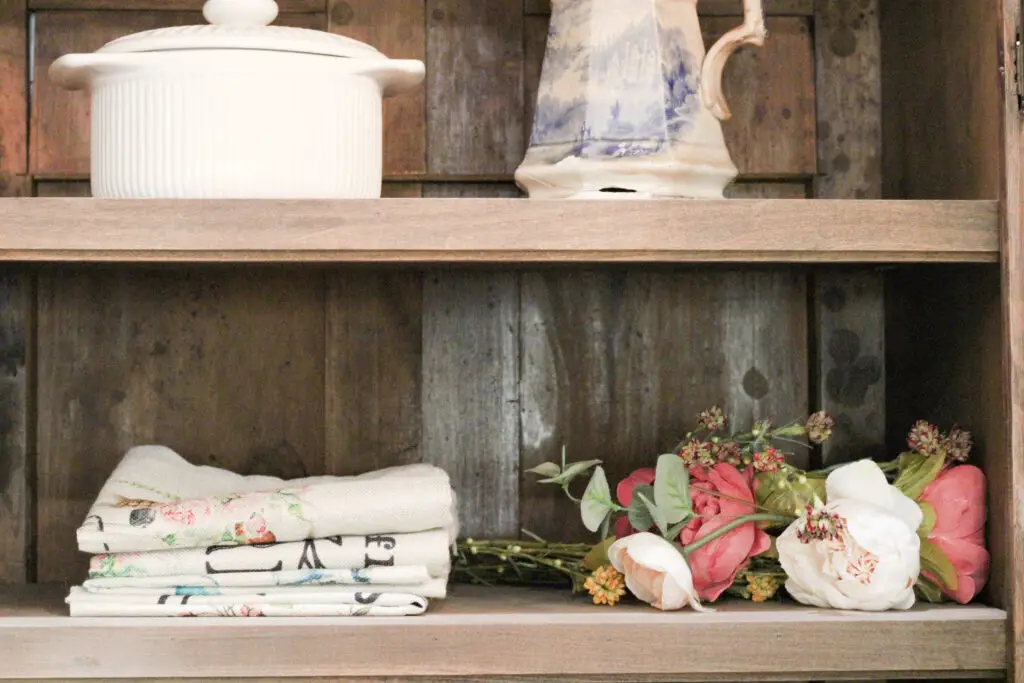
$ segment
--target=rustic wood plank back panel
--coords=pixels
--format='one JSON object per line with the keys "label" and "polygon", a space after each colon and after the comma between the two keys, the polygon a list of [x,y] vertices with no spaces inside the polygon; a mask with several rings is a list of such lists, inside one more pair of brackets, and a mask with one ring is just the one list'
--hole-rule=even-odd
{"label": "rustic wood plank back panel", "polygon": [[[814,16],[818,129],[818,174],[814,187],[816,197],[842,199],[876,199],[881,197],[881,95],[880,74],[881,40],[877,0],[853,3],[842,0],[828,0],[816,3]],[[885,333],[883,272],[863,269],[826,269],[814,273],[812,288],[816,343],[813,354],[816,373],[815,407],[826,410],[836,417],[837,427],[832,438],[820,447],[824,465],[885,454]]]}
{"label": "rustic wood plank back panel", "polygon": [[[170,26],[206,23],[199,12],[137,11],[41,11],[36,13],[36,46],[31,131],[31,171],[34,175],[48,177],[87,176],[90,169],[90,97],[87,91],[67,91],[56,86],[47,76],[47,70],[54,60],[67,53],[94,51],[112,39],[140,31]],[[281,14],[277,24],[322,29],[327,28],[326,14]]]}
{"label": "rustic wood plank back panel", "polygon": [[[426,3],[422,0],[330,0],[328,14],[331,31],[368,43],[391,58],[426,60]],[[426,108],[425,89],[420,87],[402,95],[386,99],[383,104],[383,169],[385,175],[405,175],[426,172]]]}
{"label": "rustic wood plank back panel", "polygon": [[0,275],[0,583],[21,583],[31,579],[29,562],[32,503],[30,450],[32,446],[29,372],[32,367],[32,298],[34,294],[34,279],[31,273],[6,272]]}
{"label": "rustic wood plank back panel", "polygon": [[324,467],[324,308],[322,275],[314,271],[296,272],[249,268],[231,271],[144,269],[52,269],[40,276],[39,315],[39,490],[38,511],[39,580],[60,582],[82,578],[86,562],[77,551],[74,532],[102,484],[127,448],[144,443],[164,443],[198,464],[213,464],[238,471],[290,477],[320,474]]}
{"label": "rustic wood plank back panel", "polygon": [[[799,272],[757,271],[698,271],[655,273],[633,270],[532,272],[524,275],[521,302],[522,344],[521,421],[524,470],[545,461],[558,462],[564,445],[568,460],[603,459],[612,486],[635,468],[649,466],[660,452],[669,452],[695,424],[698,412],[715,404],[725,408],[737,428],[748,427],[754,418],[773,417],[777,424],[802,416],[807,406],[806,352],[807,334],[803,276]],[[523,474],[522,526],[546,538],[570,540],[588,537],[577,512],[557,488],[538,484],[536,475]]]}
{"label": "rustic wood plank back panel", "polygon": [[14,193],[5,186],[19,182],[11,176],[23,176],[27,173],[28,155],[28,109],[27,90],[28,40],[27,35],[28,17],[24,0],[0,0],[0,196],[9,196]]}
{"label": "rustic wood plank back panel", "polygon": [[964,3],[953,0],[908,0],[906,2],[881,2],[883,116],[885,146],[883,152],[885,197],[922,199],[997,198],[1000,180],[1000,139],[1001,77],[998,62],[998,0],[977,0],[968,12]]}

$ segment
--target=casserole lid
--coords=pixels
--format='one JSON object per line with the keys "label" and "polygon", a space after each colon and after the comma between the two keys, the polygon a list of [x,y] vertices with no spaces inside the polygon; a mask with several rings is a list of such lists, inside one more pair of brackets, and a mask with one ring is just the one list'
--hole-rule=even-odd
{"label": "casserole lid", "polygon": [[270,25],[279,14],[276,0],[208,0],[204,3],[203,14],[209,24],[163,28],[136,33],[113,40],[96,51],[102,53],[114,53],[214,49],[240,49],[295,52],[337,57],[381,60],[388,58],[373,47],[348,37],[311,29]]}

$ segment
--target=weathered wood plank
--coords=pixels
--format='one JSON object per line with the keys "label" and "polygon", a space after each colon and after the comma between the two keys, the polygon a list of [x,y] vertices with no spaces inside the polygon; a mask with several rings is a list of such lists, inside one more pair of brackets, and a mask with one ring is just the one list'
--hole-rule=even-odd
{"label": "weathered wood plank", "polygon": [[[778,422],[801,418],[807,404],[805,285],[801,274],[781,271],[699,271],[667,273],[621,270],[596,272],[554,271],[524,273],[521,300],[522,341],[521,422],[524,470],[546,460],[558,462],[563,444],[570,460],[603,459],[612,485],[635,468],[652,464],[657,455],[674,446],[695,423],[698,412],[715,404],[722,406],[738,426],[749,426],[753,419],[771,417]],[[588,537],[573,506],[557,489],[536,483],[536,475],[523,475],[521,515],[522,526],[546,538],[570,540]]]}
{"label": "weathered wood plank", "polygon": [[[999,0],[977,0],[968,12],[962,3],[951,0],[879,3],[882,34],[882,76],[884,196],[891,198],[937,199],[962,198],[995,198],[999,195],[1001,138],[998,124],[1003,95],[997,38],[999,34]],[[1006,72],[1012,75],[1014,50],[1006,53]]]}
{"label": "weathered wood plank", "polygon": [[63,197],[91,197],[91,190],[89,181],[76,181],[37,181],[35,184],[35,196],[44,198]]}
{"label": "weathered wood plank", "polygon": [[344,270],[327,273],[326,308],[326,359],[325,394],[327,472],[335,474],[356,474],[384,467],[420,461],[421,454],[422,274],[415,271],[378,271]]}
{"label": "weathered wood plank", "polygon": [[322,274],[262,269],[218,271],[119,269],[49,271],[40,276],[39,315],[39,425],[38,500],[39,576],[42,581],[81,580],[86,564],[77,549],[74,532],[106,477],[129,447],[145,443],[166,444],[194,462],[226,467],[235,471],[291,477],[321,474],[324,461],[324,310]]}
{"label": "weathered wood plank", "polygon": [[[76,174],[87,176],[90,170],[90,94],[85,91],[66,91],[56,86],[46,75],[51,62],[64,54],[78,52],[92,52],[112,39],[139,31],[163,27],[204,23],[202,16],[196,12],[140,11],[124,12],[39,11],[36,15],[36,41],[35,74],[31,128],[31,172],[35,175],[60,174]],[[324,14],[292,14],[282,14],[276,24],[325,29],[327,20]]]}
{"label": "weathered wood plank", "polygon": [[[840,0],[824,0],[816,4],[815,25],[816,90],[818,97],[818,175],[815,185],[816,197],[841,199],[881,198],[881,53],[878,0],[853,4]],[[885,320],[883,275],[880,271],[829,269],[814,274],[814,315],[817,322],[817,369],[816,405],[836,417],[838,429],[820,451],[826,465],[862,457],[885,456],[886,405],[885,388]]]}
{"label": "weathered wood plank", "polygon": [[808,182],[802,181],[794,181],[792,182],[736,182],[729,185],[725,190],[725,197],[733,199],[801,199],[808,198],[809,192]]}
{"label": "weathered wood plank", "polygon": [[[38,199],[0,201],[0,260],[62,261],[267,262],[530,262],[995,262],[998,258],[998,211],[995,201],[914,202],[770,199],[555,202],[495,198],[307,202],[267,201]],[[430,194],[472,191],[490,196],[517,192],[512,184],[442,184],[426,188]],[[67,231],[67,221],[73,221],[77,230]]]}
{"label": "weathered wood plank", "polygon": [[[426,60],[426,3],[422,0],[329,0],[330,31],[371,44],[390,58]],[[385,100],[383,112],[384,144],[383,170],[386,175],[399,175],[424,172],[426,168],[426,89],[421,87],[410,92]]]}
{"label": "weathered wood plank", "polygon": [[0,196],[10,196],[14,193],[4,187],[12,182],[10,176],[25,175],[28,165],[28,114],[27,85],[28,41],[27,37],[28,15],[24,0],[0,0]]}
{"label": "weathered wood plank", "polygon": [[29,557],[32,541],[31,464],[30,460],[32,419],[29,374],[31,367],[31,345],[34,277],[31,273],[0,272],[0,583],[23,583],[32,579]]}
{"label": "weathered wood plank", "polygon": [[520,115],[523,109],[523,17],[521,0],[427,0],[427,167],[432,172],[457,173],[510,173],[519,165],[525,153],[525,137]]}
{"label": "weathered wood plank", "polygon": [[[815,132],[815,94],[813,52],[809,20],[801,17],[772,17],[766,23],[770,35],[761,48],[743,47],[734,54],[726,66],[723,90],[734,116],[722,123],[728,149],[741,174],[812,174],[816,171]],[[705,43],[709,46],[738,23],[736,17],[714,17],[701,20]]]}

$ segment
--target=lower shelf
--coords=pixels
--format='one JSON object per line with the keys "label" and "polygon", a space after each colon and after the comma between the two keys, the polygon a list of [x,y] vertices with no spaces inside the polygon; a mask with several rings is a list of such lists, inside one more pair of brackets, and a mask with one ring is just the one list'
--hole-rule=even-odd
{"label": "lower shelf", "polygon": [[638,680],[703,680],[852,678],[885,675],[895,678],[935,678],[944,676],[1001,677],[1005,667],[1006,612],[983,606],[918,606],[908,612],[866,613],[812,609],[789,605],[718,604],[714,613],[661,612],[639,604],[600,608],[556,590],[492,589],[456,585],[447,601],[435,601],[425,616],[391,618],[191,618],[67,618],[63,588],[24,586],[0,590],[0,678],[21,678],[276,677],[537,676],[546,679],[571,674],[592,680],[615,676]]}

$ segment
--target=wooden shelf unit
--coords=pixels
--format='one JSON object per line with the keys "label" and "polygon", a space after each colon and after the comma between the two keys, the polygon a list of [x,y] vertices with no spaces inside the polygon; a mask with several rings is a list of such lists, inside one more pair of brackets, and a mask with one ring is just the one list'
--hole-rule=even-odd
{"label": "wooden shelf unit", "polygon": [[53,678],[138,679],[159,671],[162,677],[202,678],[255,677],[477,677],[520,676],[553,677],[569,673],[587,680],[618,676],[647,681],[762,680],[782,670],[793,679],[871,677],[880,674],[921,678],[952,671],[975,678],[1000,677],[1006,655],[1004,611],[980,606],[916,606],[908,612],[865,613],[724,601],[712,613],[662,612],[637,604],[601,608],[557,590],[484,588],[457,584],[448,600],[434,602],[426,616],[377,619],[339,618],[178,619],[168,618],[67,618],[62,588],[38,587],[0,591],[0,658],[5,676],[13,678]]}
{"label": "wooden shelf unit", "polygon": [[270,201],[9,199],[0,201],[0,261],[89,262],[300,262],[536,263],[779,262],[997,262],[999,245],[998,207],[995,201],[730,200],[726,201],[524,201],[516,199],[397,199],[350,201]]}

